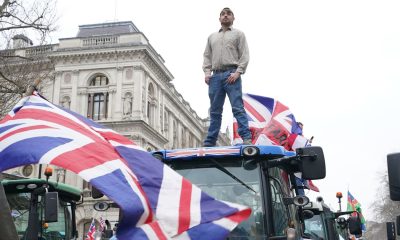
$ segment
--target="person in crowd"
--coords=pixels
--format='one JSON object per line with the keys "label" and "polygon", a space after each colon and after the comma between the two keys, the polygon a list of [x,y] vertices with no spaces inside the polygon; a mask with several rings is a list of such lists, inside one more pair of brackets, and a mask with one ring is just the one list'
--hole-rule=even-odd
{"label": "person in crowd", "polygon": [[210,102],[210,125],[208,129],[208,134],[202,146],[211,147],[216,145],[217,140],[221,125],[223,108],[226,95],[228,96],[232,107],[232,112],[238,123],[238,132],[244,144],[251,144],[251,134],[249,129],[247,116],[244,107],[242,96],[242,84],[241,75],[245,73],[249,60],[249,52],[245,34],[241,31],[232,27],[233,23],[235,19],[234,14],[230,8],[223,8],[220,13],[219,20],[222,27],[216,32],[211,34],[208,38],[204,54],[203,69],[205,76],[205,82],[209,87],[208,91]]}

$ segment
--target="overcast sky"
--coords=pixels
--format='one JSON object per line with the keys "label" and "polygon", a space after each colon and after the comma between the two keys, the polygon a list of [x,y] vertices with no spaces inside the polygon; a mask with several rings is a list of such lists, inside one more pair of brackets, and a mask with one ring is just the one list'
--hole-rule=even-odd
{"label": "overcast sky", "polygon": [[[250,51],[250,62],[246,73],[243,77],[243,92],[275,98],[290,108],[297,120],[303,122],[305,136],[314,136],[314,145],[323,146],[328,174],[324,180],[315,181],[327,203],[337,209],[336,191],[342,191],[344,196],[342,208],[346,207],[347,188],[362,205],[366,219],[374,219],[370,207],[380,186],[379,175],[386,171],[386,154],[400,151],[400,1],[337,0],[331,1],[310,0],[306,1],[242,1],[212,0],[208,1],[168,0],[83,0],[58,0],[59,30],[53,36],[55,43],[60,38],[75,37],[79,25],[116,21],[131,21],[146,35],[154,49],[165,59],[165,64],[174,77],[173,84],[200,117],[206,118],[209,104],[202,68],[202,56],[208,35],[219,29],[219,12],[224,7],[230,7],[236,16],[234,26],[246,34]],[[226,104],[222,130],[233,123],[230,105]]]}

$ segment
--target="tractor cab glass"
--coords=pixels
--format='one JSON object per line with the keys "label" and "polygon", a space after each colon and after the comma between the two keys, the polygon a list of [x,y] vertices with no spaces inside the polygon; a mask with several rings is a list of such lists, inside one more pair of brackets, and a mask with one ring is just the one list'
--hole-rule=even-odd
{"label": "tractor cab glass", "polygon": [[325,177],[325,166],[322,149],[318,147],[302,148],[295,152],[285,151],[283,147],[257,145],[259,146],[232,146],[222,147],[164,150],[153,152],[153,156],[159,159],[197,186],[204,192],[217,199],[250,207],[252,212],[249,218],[238,225],[227,238],[230,239],[294,239],[302,234],[297,208],[303,206],[309,202],[307,197],[294,197],[290,186],[295,182],[293,173],[302,171],[304,179],[320,179]]}
{"label": "tractor cab glass", "polygon": [[268,235],[266,229],[265,222],[267,221],[266,212],[270,212],[273,217],[269,219],[273,222],[273,230],[277,236],[284,236],[288,225],[289,213],[288,209],[283,200],[285,196],[282,185],[280,183],[281,172],[278,168],[269,169],[270,179],[269,178],[272,207],[268,210],[264,208],[264,199],[262,188],[266,187],[262,180],[265,176],[263,174],[259,164],[255,164],[251,168],[243,166],[246,162],[236,158],[225,157],[217,159],[207,158],[196,160],[184,161],[177,160],[166,163],[172,168],[195,185],[201,188],[201,190],[217,199],[247,206],[251,208],[252,212],[249,218],[238,225],[229,235],[229,239],[265,239]]}
{"label": "tractor cab glass", "polygon": [[304,221],[305,227],[304,235],[307,237],[319,239],[327,239],[326,233],[325,228],[326,230],[326,227],[323,220],[321,215],[314,215],[313,217]]}
{"label": "tractor cab glass", "polygon": [[224,172],[220,167],[216,165],[215,161],[208,159],[201,159],[201,161],[194,160],[192,161],[176,161],[168,163],[172,168],[195,185],[201,188],[201,190],[217,199],[247,206],[252,209],[252,213],[250,217],[239,225],[231,234],[231,239],[246,237],[249,239],[264,236],[265,231],[263,226],[264,216],[262,208],[262,201],[260,181],[260,169],[257,167],[250,170],[245,170],[242,166],[242,161],[219,160],[218,163],[243,183],[239,182]]}
{"label": "tractor cab glass", "polygon": [[10,208],[13,220],[20,239],[41,239],[50,240],[73,239],[76,235],[75,214],[76,202],[81,199],[81,192],[80,190],[68,185],[51,181],[47,182],[43,179],[21,179],[17,180],[4,180],[0,183],[3,185]]}
{"label": "tractor cab glass", "polygon": [[[69,232],[71,229],[71,206],[63,201],[59,201],[58,212],[58,222],[44,222],[44,206],[43,197],[39,196],[37,211],[38,213],[38,221],[42,226],[42,232],[39,232],[39,236],[45,237],[43,239],[49,240],[53,239],[57,240],[66,239],[65,236],[72,236]],[[7,198],[10,207],[13,220],[17,230],[18,234],[21,238],[25,237],[25,234],[28,228],[29,214],[31,199],[31,193],[16,193],[12,194],[7,194]]]}

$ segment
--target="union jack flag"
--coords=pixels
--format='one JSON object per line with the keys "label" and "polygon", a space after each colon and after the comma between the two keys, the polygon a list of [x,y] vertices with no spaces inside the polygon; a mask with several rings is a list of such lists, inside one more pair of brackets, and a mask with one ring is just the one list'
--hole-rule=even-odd
{"label": "union jack flag", "polygon": [[[302,130],[289,108],[284,105],[280,102],[272,98],[250,94],[243,94],[243,101],[249,124],[249,127],[252,134],[252,143],[258,145],[279,145],[290,151],[300,147],[310,146],[308,139],[302,136]],[[236,144],[242,141],[238,133],[238,125],[236,119],[234,119],[233,128],[233,143]],[[311,190],[319,192],[319,189],[309,180],[305,181],[299,177],[298,182]]]}
{"label": "union jack flag", "polygon": [[88,232],[86,236],[86,240],[92,240],[96,239],[94,237],[94,235],[96,231],[95,221],[93,218],[92,221],[89,227]]}
{"label": "union jack flag", "polygon": [[170,158],[181,158],[185,157],[202,156],[212,156],[225,155],[223,156],[230,155],[236,155],[240,154],[240,148],[230,147],[222,147],[218,148],[199,148],[187,149],[169,150],[166,152],[166,156]]}
{"label": "union jack flag", "polygon": [[104,219],[101,215],[99,220],[100,224],[100,232],[103,232],[105,228],[106,224]]}
{"label": "union jack flag", "polygon": [[[266,97],[249,94],[243,94],[243,100],[245,109],[249,123],[249,127],[252,134],[252,140],[254,144],[273,145],[279,145],[285,147],[286,150],[293,150],[299,147],[303,147],[308,145],[308,140],[302,136],[302,130],[296,121],[294,116],[286,106],[274,99]],[[239,143],[241,139],[237,131],[238,127],[236,120],[234,120],[233,130],[234,134],[234,144]]]}
{"label": "union jack flag", "polygon": [[34,92],[32,96],[24,97],[0,123],[0,171],[28,164],[52,164],[70,170],[85,179],[119,205],[123,212],[123,219],[120,221],[116,236],[121,239],[224,239],[234,227],[250,215],[251,210],[244,206],[218,201],[203,192],[187,180],[126,138],[119,134],[73,112],[54,105],[41,97],[38,93]]}

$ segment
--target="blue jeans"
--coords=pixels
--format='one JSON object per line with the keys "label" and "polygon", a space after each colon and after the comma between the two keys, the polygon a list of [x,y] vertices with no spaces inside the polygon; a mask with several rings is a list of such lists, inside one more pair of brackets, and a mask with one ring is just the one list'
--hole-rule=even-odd
{"label": "blue jeans", "polygon": [[230,84],[226,82],[226,81],[230,74],[236,71],[236,68],[228,71],[215,73],[211,76],[209,83],[210,112],[210,124],[207,137],[204,142],[204,145],[215,145],[217,140],[221,125],[223,109],[223,107],[226,95],[228,95],[232,108],[232,112],[238,123],[238,132],[243,140],[247,139],[251,139],[251,134],[248,125],[248,121],[246,113],[244,109],[243,101],[242,96],[242,92],[241,77],[238,78],[234,83]]}

